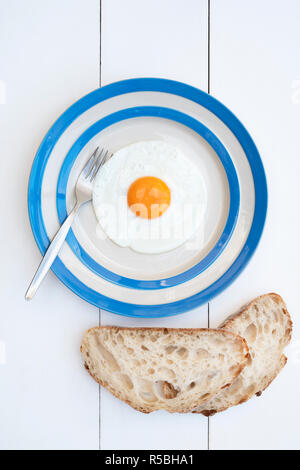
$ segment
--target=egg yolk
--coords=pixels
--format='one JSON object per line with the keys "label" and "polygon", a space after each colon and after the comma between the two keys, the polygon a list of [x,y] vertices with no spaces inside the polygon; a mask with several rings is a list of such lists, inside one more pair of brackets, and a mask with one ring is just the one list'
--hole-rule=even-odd
{"label": "egg yolk", "polygon": [[157,177],[148,176],[146,177],[142,177],[133,182],[130,187],[127,194],[127,199],[128,205],[135,215],[143,218],[152,219],[160,216],[169,208],[171,197],[171,193],[169,188],[166,183]]}

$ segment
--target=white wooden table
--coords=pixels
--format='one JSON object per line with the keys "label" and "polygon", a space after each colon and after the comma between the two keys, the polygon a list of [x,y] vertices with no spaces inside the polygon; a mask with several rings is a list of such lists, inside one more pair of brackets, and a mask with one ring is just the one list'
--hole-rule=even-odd
{"label": "white wooden table", "polygon": [[[0,29],[1,241],[0,387],[0,449],[299,449],[300,387],[299,250],[300,72],[299,48],[300,36],[300,4],[298,0],[210,0],[192,0],[9,0],[0,0]],[[71,293],[51,273],[33,302],[25,303],[24,293],[40,258],[30,227],[27,212],[27,183],[34,154],[45,132],[62,111],[81,96],[102,85],[125,78],[140,76],[158,76],[183,81],[208,91],[230,108],[248,128],[259,148],[267,174],[270,198],[267,222],[261,243],[250,263],[239,278],[223,293],[210,303],[210,326],[216,326],[227,316],[256,295],[276,290],[287,302],[294,321],[293,340],[288,352],[288,364],[279,377],[261,397],[209,419],[196,415],[169,415],[163,412],[143,415],[123,404],[95,384],[83,368],[79,351],[80,340],[85,329],[99,324],[191,326],[208,326],[208,305],[175,318],[140,321],[100,312]]]}

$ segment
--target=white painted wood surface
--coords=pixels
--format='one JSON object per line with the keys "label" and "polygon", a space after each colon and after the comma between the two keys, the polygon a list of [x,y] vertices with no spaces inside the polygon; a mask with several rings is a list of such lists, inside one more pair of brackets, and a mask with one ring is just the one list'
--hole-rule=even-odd
{"label": "white painted wood surface", "polygon": [[[229,314],[256,295],[272,290],[278,291],[286,300],[293,317],[295,329],[287,367],[262,397],[212,418],[208,419],[195,415],[139,414],[97,387],[83,369],[79,351],[80,338],[86,329],[97,324],[192,326],[208,326],[207,306],[174,318],[151,321],[123,318],[99,311],[72,294],[51,273],[34,301],[28,304],[22,299],[27,285],[40,259],[29,225],[26,203],[27,182],[34,153],[47,129],[60,113],[74,101],[94,88],[124,78],[142,76],[159,76],[183,81],[208,91],[208,0],[101,0],[50,0],[41,2],[37,0],[0,0],[0,118],[2,243],[1,249],[0,380],[0,449],[179,449],[300,449],[300,437],[297,426],[300,409],[299,400],[300,340],[297,293],[299,278],[299,255],[296,249],[299,236],[299,166],[300,68],[298,57],[300,6],[297,0],[258,1],[210,0],[210,92],[235,112],[250,131],[261,153],[267,172],[270,196],[268,219],[262,240],[250,264],[230,288],[210,303],[210,324],[215,327]],[[101,20],[101,68],[100,63],[100,16]]]}
{"label": "white painted wood surface", "polygon": [[300,229],[299,212],[299,187],[298,178],[300,171],[299,144],[300,105],[299,92],[300,64],[297,51],[300,39],[300,4],[297,0],[240,2],[236,0],[213,0],[211,8],[211,93],[226,104],[242,121],[248,129],[257,145],[262,157],[268,180],[269,198],[268,217],[263,237],[251,262],[236,282],[210,304],[210,314],[211,326],[217,326],[226,316],[227,312],[233,312],[250,299],[265,292],[274,291],[280,293],[286,301],[294,323],[293,339],[287,354],[289,359],[286,367],[275,381],[262,396],[210,419],[210,447],[216,449],[300,449],[300,434],[298,430],[300,380],[299,253],[297,247]]}
{"label": "white painted wood surface", "polygon": [[6,350],[6,362],[0,366],[0,448],[7,449],[86,449],[98,447],[99,414],[98,409],[98,390],[82,370],[79,346],[83,331],[88,327],[98,323],[98,313],[96,309],[77,298],[50,274],[33,302],[25,303],[24,292],[40,260],[40,255],[32,235],[27,212],[27,183],[34,155],[41,140],[51,124],[66,107],[99,84],[99,2],[92,0],[85,2],[78,0],[27,1],[13,0],[9,2],[3,0],[1,4],[0,29],[0,80],[5,84],[6,94],[0,106],[1,150],[1,170],[0,174],[2,191],[1,204],[2,219],[1,228],[1,294],[0,339]]}
{"label": "white painted wood surface", "polygon": [[[189,0],[190,7],[185,9],[181,0],[154,0],[150,2],[131,0],[125,2],[121,0],[103,0],[102,5],[102,63],[101,72],[102,84],[131,77],[156,76],[184,81],[207,90],[207,33],[207,1]],[[208,444],[207,437],[207,419],[193,415],[174,416],[161,412],[145,416],[122,404],[105,390],[101,390],[101,449],[145,449],[206,449]],[[167,319],[147,320],[139,320],[120,317],[101,311],[101,323],[132,326],[137,325],[200,326],[207,327],[207,306],[204,306],[191,313]]]}

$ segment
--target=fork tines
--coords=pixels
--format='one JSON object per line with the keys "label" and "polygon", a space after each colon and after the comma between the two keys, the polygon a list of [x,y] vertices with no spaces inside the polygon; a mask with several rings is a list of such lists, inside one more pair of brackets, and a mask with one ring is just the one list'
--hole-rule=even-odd
{"label": "fork tines", "polygon": [[103,148],[99,148],[99,146],[98,146],[93,153],[83,170],[84,177],[87,178],[91,181],[94,179],[100,168],[105,162],[107,158],[108,154],[108,151],[105,152]]}

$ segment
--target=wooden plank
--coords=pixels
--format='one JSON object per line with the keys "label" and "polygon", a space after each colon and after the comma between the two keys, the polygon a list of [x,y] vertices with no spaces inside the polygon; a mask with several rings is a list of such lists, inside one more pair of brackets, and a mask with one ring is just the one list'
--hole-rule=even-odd
{"label": "wooden plank", "polygon": [[196,86],[207,91],[207,0],[190,0],[185,6],[181,0],[154,0],[150,1],[128,0],[102,0],[102,66],[101,70],[102,78],[102,85],[122,79],[137,77],[159,77],[179,80]]}
{"label": "wooden plank", "polygon": [[[101,70],[102,84],[131,77],[154,76],[180,80],[207,90],[207,1],[190,0],[186,6],[181,0],[171,0],[144,2],[136,0],[102,0],[102,66]],[[163,412],[157,412],[150,415],[144,415],[132,409],[110,395],[107,391],[101,389],[101,449],[205,449],[207,445],[207,419],[201,416],[189,415],[169,415]],[[102,324],[110,324],[134,326],[207,326],[207,305],[194,311],[174,318],[151,320],[141,320],[119,317],[102,311]]]}
{"label": "wooden plank", "polygon": [[269,189],[269,205],[267,222],[262,240],[251,262],[242,274],[227,291],[210,303],[210,326],[216,326],[241,306],[256,296],[269,291],[279,292],[286,301],[294,322],[294,334],[292,344],[288,351],[289,361],[282,373],[262,396],[210,419],[210,447],[214,449],[299,449],[300,438],[296,416],[300,413],[299,394],[300,390],[299,369],[300,320],[297,314],[300,254],[297,249],[300,225],[298,216],[299,210],[299,127],[300,111],[299,88],[300,66],[298,58],[300,7],[298,0],[240,2],[236,0],[213,0],[211,4],[211,93],[226,104],[242,121],[251,133],[261,154],[266,171]]}
{"label": "wooden plank", "polygon": [[27,213],[27,183],[34,154],[45,133],[56,118],[66,107],[99,84],[99,2],[95,0],[84,2],[80,0],[54,0],[41,2],[37,0],[2,2],[0,22],[1,87],[0,124],[2,130],[0,174],[2,191],[1,205],[2,225],[0,340],[1,344],[0,373],[1,390],[0,419],[2,430],[0,434],[0,449],[81,449],[98,448],[99,429],[98,391],[82,367],[79,349],[82,334],[89,327],[98,322],[98,311],[75,296],[50,273],[33,301],[26,303],[24,293],[40,260],[40,254],[33,239]]}

